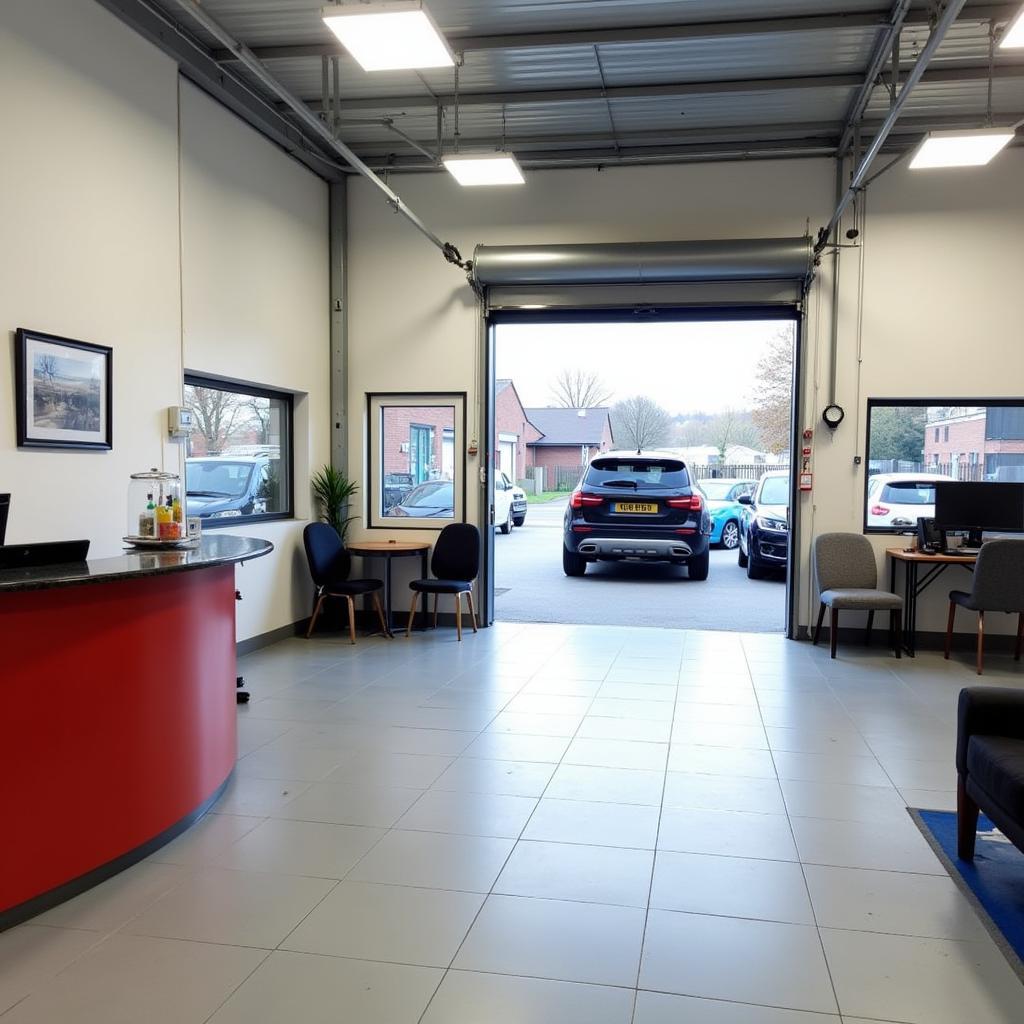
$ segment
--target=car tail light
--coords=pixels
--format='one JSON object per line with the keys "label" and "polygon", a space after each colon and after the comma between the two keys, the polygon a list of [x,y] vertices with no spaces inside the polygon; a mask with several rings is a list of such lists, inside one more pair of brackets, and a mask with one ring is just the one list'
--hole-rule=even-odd
{"label": "car tail light", "polygon": [[570,506],[574,509],[580,509],[586,507],[593,507],[600,506],[604,500],[601,496],[586,493],[579,490],[573,492],[570,501]]}
{"label": "car tail light", "polygon": [[870,508],[870,514],[874,516],[881,516],[888,515],[891,510],[887,507],[880,504],[876,504]]}
{"label": "car tail light", "polygon": [[694,494],[687,496],[666,499],[666,504],[670,507],[676,509],[684,509],[694,511],[700,511],[703,507],[703,502],[699,494]]}
{"label": "car tail light", "polygon": [[593,527],[580,524],[573,524],[572,528],[572,532],[579,533],[586,533],[593,532],[594,528]]}
{"label": "car tail light", "polygon": [[696,533],[696,529],[692,528],[680,528],[675,530],[675,533],[682,535],[692,535]]}

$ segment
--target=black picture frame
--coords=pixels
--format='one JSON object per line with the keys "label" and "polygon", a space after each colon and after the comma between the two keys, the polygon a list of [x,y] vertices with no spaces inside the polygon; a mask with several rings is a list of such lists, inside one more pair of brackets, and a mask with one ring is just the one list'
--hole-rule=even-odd
{"label": "black picture frame", "polygon": [[[112,451],[113,370],[112,365],[112,348],[19,327],[15,333],[15,401],[17,446],[21,448]],[[40,414],[37,387],[53,394],[50,409],[43,418]],[[38,370],[38,359],[48,360],[49,372]],[[89,374],[75,374],[76,364]],[[64,375],[60,373],[61,360],[66,363]]]}

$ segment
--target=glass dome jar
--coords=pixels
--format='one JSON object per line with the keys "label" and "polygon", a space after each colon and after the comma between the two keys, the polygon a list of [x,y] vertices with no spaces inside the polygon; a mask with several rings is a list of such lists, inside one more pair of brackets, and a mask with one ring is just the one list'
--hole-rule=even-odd
{"label": "glass dome jar", "polygon": [[181,541],[187,537],[184,500],[179,474],[160,471],[153,467],[150,471],[132,474],[128,495],[127,524],[127,538],[148,541]]}

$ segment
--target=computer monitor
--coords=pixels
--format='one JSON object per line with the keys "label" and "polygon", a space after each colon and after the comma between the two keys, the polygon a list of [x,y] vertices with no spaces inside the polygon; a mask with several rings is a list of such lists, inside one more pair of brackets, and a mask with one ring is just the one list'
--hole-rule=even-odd
{"label": "computer monitor", "polygon": [[8,493],[0,494],[0,546],[4,546],[5,542],[11,495]]}
{"label": "computer monitor", "polygon": [[1024,483],[970,482],[953,482],[935,481],[935,518],[938,529],[968,531],[970,535],[969,544],[980,545],[982,532],[1024,532]]}

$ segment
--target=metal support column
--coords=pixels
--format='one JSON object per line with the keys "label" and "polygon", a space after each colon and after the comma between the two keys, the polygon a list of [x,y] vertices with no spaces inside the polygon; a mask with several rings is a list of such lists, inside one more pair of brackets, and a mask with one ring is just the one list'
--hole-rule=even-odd
{"label": "metal support column", "polygon": [[330,271],[330,413],[331,419],[330,458],[332,467],[348,474],[349,470],[347,461],[348,451],[347,389],[348,384],[347,305],[347,181],[329,184],[329,249]]}

